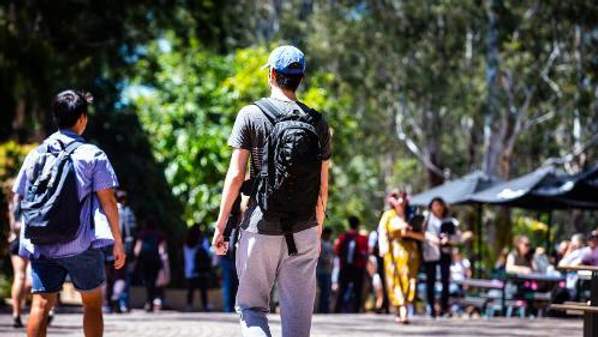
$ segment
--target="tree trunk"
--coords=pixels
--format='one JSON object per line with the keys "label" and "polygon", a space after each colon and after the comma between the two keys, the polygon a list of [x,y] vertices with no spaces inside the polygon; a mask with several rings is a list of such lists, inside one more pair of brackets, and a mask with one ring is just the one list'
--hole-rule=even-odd
{"label": "tree trunk", "polygon": [[[440,161],[439,145],[437,139],[431,137],[426,144],[426,150],[429,160],[435,167],[442,168]],[[429,186],[432,187],[437,186],[441,184],[445,181],[444,177],[433,170],[428,168],[427,170],[428,182]]]}
{"label": "tree trunk", "polygon": [[12,123],[12,129],[16,136],[19,142],[26,142],[27,133],[26,126],[26,114],[27,112],[26,107],[27,107],[25,99],[19,98],[16,103],[14,117]]}
{"label": "tree trunk", "polygon": [[497,176],[499,172],[499,161],[503,149],[503,145],[500,139],[499,124],[497,122],[500,111],[498,96],[499,86],[498,82],[499,66],[499,48],[497,19],[495,9],[498,5],[498,0],[488,0],[486,3],[486,10],[488,23],[488,27],[486,41],[486,77],[487,93],[486,108],[484,122],[484,143],[486,151],[483,160],[483,169],[486,174]]}
{"label": "tree trunk", "polygon": [[[485,148],[483,162],[483,169],[486,174],[494,176],[504,175],[505,179],[510,172],[511,155],[505,152],[506,148],[505,140],[503,136],[505,132],[504,128],[508,127],[508,123],[504,123],[500,117],[502,108],[498,97],[499,91],[499,75],[500,71],[499,52],[499,41],[496,9],[499,7],[499,0],[488,0],[485,2],[488,24],[486,43],[487,52],[486,55],[486,75],[487,95],[486,108],[484,122],[484,140]],[[488,237],[487,245],[494,247],[495,253],[499,253],[504,247],[509,246],[512,235],[512,231],[511,212],[509,208],[501,207],[497,211],[494,223],[496,235]]]}

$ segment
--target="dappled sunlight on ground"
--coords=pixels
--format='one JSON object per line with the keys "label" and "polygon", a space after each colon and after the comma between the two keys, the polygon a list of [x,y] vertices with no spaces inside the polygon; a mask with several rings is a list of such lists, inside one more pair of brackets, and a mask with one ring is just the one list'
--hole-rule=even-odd
{"label": "dappled sunlight on ground", "polygon": [[[496,337],[511,336],[540,336],[545,337],[582,336],[582,321],[578,319],[505,319],[499,318],[490,320],[478,319],[472,320],[456,319],[446,319],[432,320],[425,318],[416,318],[409,326],[398,326],[390,315],[380,315],[363,314],[359,315],[314,315],[312,337],[337,336],[399,336],[420,337],[433,336],[475,337],[484,336]],[[241,336],[236,314],[210,313],[186,313],[164,312],[150,315],[140,311],[126,315],[105,315],[105,337],[162,337],[175,336],[179,337],[190,336],[198,337],[211,336]],[[81,318],[80,314],[58,314],[49,332],[48,336],[81,336]],[[23,330],[12,330],[10,316],[4,313],[0,318],[0,337],[24,336]],[[280,317],[273,314],[270,318],[273,335],[280,336]]]}

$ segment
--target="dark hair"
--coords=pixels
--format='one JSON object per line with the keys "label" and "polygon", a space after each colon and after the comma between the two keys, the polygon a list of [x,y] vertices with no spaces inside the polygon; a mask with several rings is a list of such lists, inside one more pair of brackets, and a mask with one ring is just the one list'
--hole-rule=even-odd
{"label": "dark hair", "polygon": [[324,227],[322,231],[322,237],[326,238],[330,238],[328,237],[332,236],[333,231],[332,230],[330,227]]}
{"label": "dark hair", "polygon": [[355,216],[351,216],[348,218],[349,228],[354,229],[358,229],[360,222],[359,218]]}
{"label": "dark hair", "polygon": [[443,198],[439,197],[434,197],[430,202],[428,205],[428,209],[430,210],[432,209],[432,205],[437,202],[441,204],[443,206],[444,210],[443,215],[441,216],[445,217],[448,216],[449,211],[446,203]]}
{"label": "dark hair", "polygon": [[277,84],[280,88],[285,90],[296,91],[299,86],[304,75],[302,74],[295,74],[293,75],[280,73],[275,70],[274,71],[276,75],[275,80]]}
{"label": "dark hair", "polygon": [[53,117],[58,128],[69,128],[73,127],[79,118],[83,115],[88,115],[88,106],[93,100],[91,94],[82,91],[66,90],[56,95],[53,101],[52,107]]}

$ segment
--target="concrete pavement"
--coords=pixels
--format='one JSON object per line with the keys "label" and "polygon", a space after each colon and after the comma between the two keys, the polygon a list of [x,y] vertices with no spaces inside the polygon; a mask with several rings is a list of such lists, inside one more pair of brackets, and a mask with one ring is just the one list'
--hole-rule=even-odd
{"label": "concrete pavement", "polygon": [[[429,337],[440,336],[469,337],[493,336],[572,337],[582,335],[582,321],[578,319],[510,319],[498,318],[489,320],[479,319],[466,320],[457,318],[449,319],[431,320],[423,317],[415,319],[410,326],[398,326],[390,315],[359,314],[361,315],[315,315],[311,335],[317,337],[343,336],[347,337],[358,336],[370,337],[387,336]],[[187,336],[200,337],[230,337],[241,336],[236,314],[210,313],[189,313],[165,312],[148,314],[139,310],[129,314],[119,315],[105,315],[105,337],[183,337]],[[49,331],[48,336],[82,336],[81,326],[82,314],[58,313]],[[24,336],[24,330],[14,330],[11,326],[11,318],[9,314],[0,314],[0,337]],[[271,325],[274,336],[280,336],[280,318],[276,315],[271,315]]]}

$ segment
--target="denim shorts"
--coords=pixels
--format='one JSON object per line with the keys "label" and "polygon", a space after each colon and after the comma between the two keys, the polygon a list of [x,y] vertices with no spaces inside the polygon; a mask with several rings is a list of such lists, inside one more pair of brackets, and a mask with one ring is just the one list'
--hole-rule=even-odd
{"label": "denim shorts", "polygon": [[32,293],[54,293],[60,291],[68,273],[75,287],[79,291],[88,291],[96,289],[103,284],[105,280],[104,257],[100,249],[91,248],[78,255],[61,258],[52,258],[42,257],[31,260],[32,278]]}

